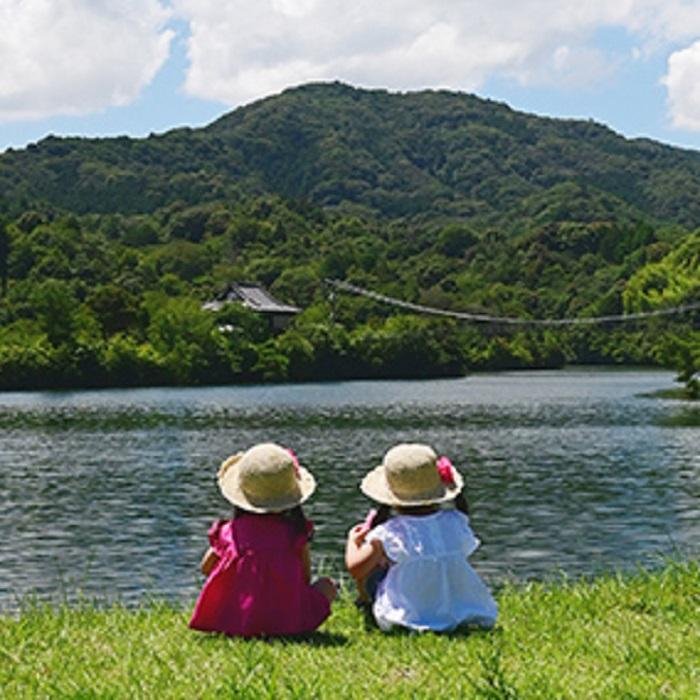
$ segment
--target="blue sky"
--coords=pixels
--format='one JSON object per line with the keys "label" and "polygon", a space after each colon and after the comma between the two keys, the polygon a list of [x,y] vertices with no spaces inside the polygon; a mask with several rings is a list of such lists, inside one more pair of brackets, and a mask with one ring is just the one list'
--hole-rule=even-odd
{"label": "blue sky", "polygon": [[700,0],[673,0],[575,0],[445,0],[433,5],[420,0],[356,0],[352,4],[335,0],[123,0],[117,4],[102,0],[1,0],[0,66],[0,151],[39,140],[48,134],[95,136],[126,134],[140,137],[184,125],[201,126],[234,108],[309,80],[340,80],[357,86],[407,90],[447,87],[506,102],[516,109],[556,117],[594,119],[629,137],[643,137],[700,150]]}

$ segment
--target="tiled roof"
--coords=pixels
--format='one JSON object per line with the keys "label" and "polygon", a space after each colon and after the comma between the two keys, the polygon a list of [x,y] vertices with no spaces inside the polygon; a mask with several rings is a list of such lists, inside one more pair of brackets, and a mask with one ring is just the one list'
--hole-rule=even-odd
{"label": "tiled roof", "polygon": [[269,294],[265,289],[258,285],[245,283],[231,283],[224,292],[214,300],[205,304],[204,308],[215,310],[219,309],[225,302],[238,302],[253,310],[263,313],[296,314],[302,310],[297,307],[281,303]]}

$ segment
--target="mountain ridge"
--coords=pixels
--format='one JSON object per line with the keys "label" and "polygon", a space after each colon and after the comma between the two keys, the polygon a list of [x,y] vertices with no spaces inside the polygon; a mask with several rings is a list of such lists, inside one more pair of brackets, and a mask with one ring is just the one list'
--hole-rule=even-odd
{"label": "mountain ridge", "polygon": [[203,128],[182,127],[138,140],[128,137],[94,138],[50,136],[23,150],[10,150],[0,155],[0,189],[6,210],[16,202],[39,202],[77,213],[149,213],[179,201],[189,204],[267,193],[382,219],[420,218],[468,220],[481,227],[510,227],[530,198],[544,198],[554,188],[572,185],[590,204],[590,219],[643,219],[692,227],[700,225],[700,153],[641,138],[629,139],[594,121],[536,116],[515,110],[503,103],[445,89],[395,93],[384,90],[366,90],[335,82],[305,84],[230,111]]}
{"label": "mountain ridge", "polygon": [[[631,143],[600,124],[537,118],[473,96],[435,91],[400,95],[356,89],[340,84],[306,85],[239,109],[200,129],[181,129],[143,139],[46,139],[35,146],[0,156],[0,388],[155,385],[391,377],[453,376],[467,370],[560,366],[566,362],[663,363],[677,368],[692,395],[699,357],[697,313],[614,327],[504,328],[399,313],[370,299],[331,294],[325,279],[341,279],[395,298],[430,307],[528,319],[606,316],[696,303],[700,289],[700,155],[645,141]],[[234,280],[251,280],[302,311],[281,334],[251,311],[232,305],[213,314],[201,306]]]}

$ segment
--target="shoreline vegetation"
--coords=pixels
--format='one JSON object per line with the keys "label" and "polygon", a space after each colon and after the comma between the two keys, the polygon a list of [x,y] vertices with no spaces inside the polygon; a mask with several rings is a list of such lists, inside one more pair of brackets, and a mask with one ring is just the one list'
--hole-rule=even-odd
{"label": "shoreline vegetation", "polygon": [[696,401],[700,401],[700,394],[696,389],[685,387],[676,387],[674,388],[660,390],[646,395],[650,398],[669,399],[695,402]]}
{"label": "shoreline vegetation", "polygon": [[[455,376],[471,371],[559,367],[565,364],[649,364],[675,368],[681,381],[697,388],[700,365],[700,228],[700,155],[655,144],[630,142],[592,123],[544,119],[460,93],[394,94],[333,83],[304,85],[239,109],[203,128],[182,129],[143,139],[120,138],[90,139],[48,137],[37,144],[0,154],[0,390],[178,385]],[[385,303],[387,298],[440,311],[440,316],[419,316]],[[345,282],[385,299],[347,294],[331,281]],[[229,293],[242,282],[259,288],[247,301]],[[488,322],[463,322],[464,312],[490,317]],[[673,310],[680,313],[641,319],[634,314]]]}
{"label": "shoreline vegetation", "polygon": [[399,633],[384,634],[366,624],[346,589],[328,621],[314,634],[300,639],[244,640],[195,633],[186,627],[190,610],[156,600],[133,610],[114,603],[106,607],[85,602],[72,607],[27,603],[16,616],[0,615],[0,684],[6,698],[124,698],[285,698],[452,697],[497,698],[696,698],[700,679],[697,657],[700,610],[700,561],[671,561],[655,571],[603,575],[592,579],[506,585],[496,593],[501,615],[494,631],[462,631],[447,635]]}
{"label": "shoreline vegetation", "polygon": [[[68,392],[75,391],[172,388],[244,387],[258,385],[264,386],[364,381],[418,381],[448,379],[461,379],[486,374],[506,374],[510,372],[528,372],[588,369],[623,372],[630,371],[675,371],[672,367],[659,364],[649,364],[629,363],[622,364],[602,363],[562,363],[558,364],[533,366],[523,365],[472,368],[452,373],[444,372],[433,374],[424,371],[404,374],[386,374],[376,373],[336,376],[327,376],[295,378],[279,378],[252,376],[231,381],[188,382],[164,381],[162,376],[154,377],[154,381],[128,382],[80,382],[73,384],[69,382],[30,383],[26,385],[4,384],[0,378],[0,392]],[[677,376],[674,380],[678,385],[643,394],[645,398],[678,400],[694,402],[700,399],[700,392],[695,382],[681,384],[681,379]]]}

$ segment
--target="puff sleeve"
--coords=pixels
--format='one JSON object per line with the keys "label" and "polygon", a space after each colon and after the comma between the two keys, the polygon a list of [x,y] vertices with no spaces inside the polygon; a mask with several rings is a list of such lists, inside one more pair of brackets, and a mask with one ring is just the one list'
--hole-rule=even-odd
{"label": "puff sleeve", "polygon": [[211,526],[208,531],[208,535],[209,545],[220,558],[223,558],[227,553],[231,553],[231,549],[236,547],[233,541],[232,525],[231,521],[223,520],[217,520]]}

